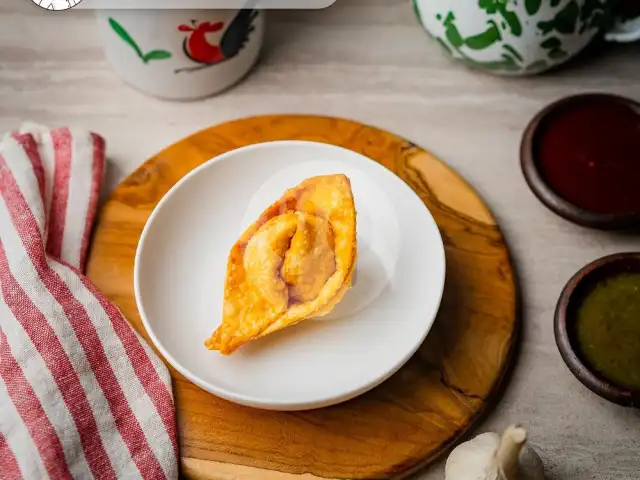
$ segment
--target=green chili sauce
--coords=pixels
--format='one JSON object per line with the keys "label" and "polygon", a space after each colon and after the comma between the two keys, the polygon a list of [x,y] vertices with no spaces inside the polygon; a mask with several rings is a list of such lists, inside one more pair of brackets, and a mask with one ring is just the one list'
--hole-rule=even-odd
{"label": "green chili sauce", "polygon": [[583,355],[590,366],[608,380],[622,387],[634,390],[640,390],[640,273],[623,273],[598,283],[586,297],[578,309],[576,328],[578,341]]}

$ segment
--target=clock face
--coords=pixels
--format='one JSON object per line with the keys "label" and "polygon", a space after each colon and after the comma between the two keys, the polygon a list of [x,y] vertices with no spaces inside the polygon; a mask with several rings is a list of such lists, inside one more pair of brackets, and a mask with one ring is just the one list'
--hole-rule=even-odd
{"label": "clock face", "polygon": [[66,10],[72,8],[81,2],[83,0],[32,0],[32,2],[44,9],[51,10]]}

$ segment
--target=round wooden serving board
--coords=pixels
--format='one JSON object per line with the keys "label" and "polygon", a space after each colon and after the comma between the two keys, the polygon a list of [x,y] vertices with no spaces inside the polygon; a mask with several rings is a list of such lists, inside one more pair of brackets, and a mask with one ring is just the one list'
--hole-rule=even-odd
{"label": "round wooden serving board", "polygon": [[447,257],[447,279],[442,306],[433,328],[419,352],[389,381],[354,400],[324,409],[292,413],[257,410],[229,403],[200,389],[171,368],[178,421],[183,475],[190,478],[259,480],[330,479],[381,479],[402,477],[436,458],[462,436],[489,406],[507,370],[514,351],[519,325],[515,276],[507,247],[491,213],[472,188],[445,164],[426,151],[394,135],[366,125],[335,118],[299,116],[267,116],[239,120],[207,129],[179,142],[147,161],[117,188],[102,209],[94,235],[88,266],[88,276],[122,311],[138,332],[151,344],[137,313],[133,290],[134,257],[140,234],[151,212],[168,190],[189,171],[206,161],[229,150],[260,142],[290,139],[310,140],[334,144],[359,152],[389,168],[412,187],[429,208],[441,230]]}

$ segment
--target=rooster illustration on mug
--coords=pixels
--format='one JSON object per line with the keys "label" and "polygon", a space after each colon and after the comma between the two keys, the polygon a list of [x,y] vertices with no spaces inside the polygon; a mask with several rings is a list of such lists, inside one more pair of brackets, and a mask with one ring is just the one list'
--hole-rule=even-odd
{"label": "rooster illustration on mug", "polygon": [[[192,20],[191,25],[183,24],[178,27],[179,31],[188,33],[183,44],[183,49],[187,57],[199,65],[178,69],[175,73],[196,71],[216,65],[235,57],[245,46],[255,28],[253,23],[258,14],[257,9],[242,9],[233,19],[226,28],[224,22],[200,22]],[[211,44],[207,38],[207,34],[221,31],[225,30],[219,44]]]}

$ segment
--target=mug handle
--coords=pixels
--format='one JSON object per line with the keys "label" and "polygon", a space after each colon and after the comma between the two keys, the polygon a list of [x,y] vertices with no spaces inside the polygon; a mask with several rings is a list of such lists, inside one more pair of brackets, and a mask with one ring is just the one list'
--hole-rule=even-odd
{"label": "mug handle", "polygon": [[613,28],[605,34],[605,40],[610,42],[627,43],[640,40],[640,16],[633,18],[627,18],[617,21]]}

